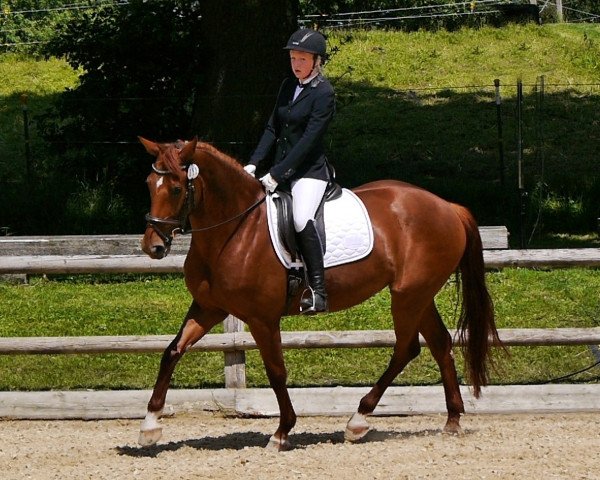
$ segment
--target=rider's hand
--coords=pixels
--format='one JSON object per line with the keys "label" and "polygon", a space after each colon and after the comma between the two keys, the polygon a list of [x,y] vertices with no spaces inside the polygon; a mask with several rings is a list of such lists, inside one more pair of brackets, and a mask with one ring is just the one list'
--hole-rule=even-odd
{"label": "rider's hand", "polygon": [[256,166],[252,164],[247,164],[249,165],[244,166],[244,170],[250,175],[253,177],[255,177]]}
{"label": "rider's hand", "polygon": [[264,186],[266,191],[270,193],[274,192],[278,185],[278,182],[274,180],[272,176],[269,174],[266,175],[260,178],[260,180]]}

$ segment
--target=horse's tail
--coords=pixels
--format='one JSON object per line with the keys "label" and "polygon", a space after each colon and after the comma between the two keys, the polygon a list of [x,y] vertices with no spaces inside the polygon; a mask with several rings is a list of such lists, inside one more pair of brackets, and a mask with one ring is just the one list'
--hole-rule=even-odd
{"label": "horse's tail", "polygon": [[481,392],[481,387],[488,384],[489,376],[488,366],[492,361],[490,348],[492,344],[501,345],[495,323],[493,303],[486,286],[482,242],[476,221],[470,212],[462,206],[454,205],[458,215],[464,227],[466,235],[466,247],[459,264],[460,278],[462,285],[462,304],[457,329],[469,378],[473,386],[474,395],[477,399]]}

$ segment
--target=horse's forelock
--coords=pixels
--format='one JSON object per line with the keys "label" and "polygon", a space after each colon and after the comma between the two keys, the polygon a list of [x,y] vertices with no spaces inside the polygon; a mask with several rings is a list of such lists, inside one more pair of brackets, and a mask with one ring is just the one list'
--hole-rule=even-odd
{"label": "horse's forelock", "polygon": [[181,173],[181,165],[179,157],[179,151],[178,144],[170,144],[161,152],[162,154],[159,158],[163,163],[165,168],[175,176],[179,176]]}

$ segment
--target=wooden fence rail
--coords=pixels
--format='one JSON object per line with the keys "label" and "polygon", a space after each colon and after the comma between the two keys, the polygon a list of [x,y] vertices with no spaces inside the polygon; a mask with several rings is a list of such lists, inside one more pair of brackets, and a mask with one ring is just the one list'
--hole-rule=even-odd
{"label": "wooden fence rail", "polygon": [[[189,243],[189,237],[179,237],[175,239],[170,255],[162,260],[152,260],[140,250],[140,235],[110,235],[84,236],[72,235],[51,237],[0,237],[0,274],[74,274],[95,273],[99,274],[156,273],[181,273]],[[508,250],[508,232],[505,226],[488,226],[479,228],[484,248],[484,260],[487,269],[499,269],[507,267],[540,268],[560,268],[577,266],[592,267],[600,267],[600,248]]]}
{"label": "wooden fence rail", "polygon": [[[8,337],[0,338],[0,354],[88,354],[111,353],[147,353],[162,352],[174,337],[173,335],[153,335],[149,336],[92,336],[70,337]],[[364,331],[318,331],[282,332],[282,344],[284,349],[356,348],[394,347],[395,337],[393,330],[366,330]],[[520,329],[499,329],[500,340],[507,346],[542,346],[595,345],[600,344],[600,327],[590,328]],[[191,348],[192,351],[203,351],[242,352],[258,348],[250,333],[244,332],[209,334]],[[460,344],[456,338],[455,331],[451,331],[456,346]],[[421,336],[420,340],[421,346],[428,346]]]}
{"label": "wooden fence rail", "polygon": [[[0,417],[17,419],[116,418],[144,418],[146,404],[151,392],[146,390],[129,391],[0,392]],[[469,388],[465,386],[461,387],[467,413],[565,412],[600,411],[600,385],[526,385],[522,386],[485,386],[483,400],[475,401]],[[58,354],[160,352],[167,346],[172,336],[21,338],[0,338],[0,354]],[[186,390],[170,390],[164,414],[171,414],[177,411],[217,411],[234,415],[265,416],[278,416],[278,409],[273,392],[266,389],[245,389],[245,376],[239,384],[220,389]],[[367,393],[369,387],[291,388],[290,393],[298,415],[348,415],[354,413],[359,400]],[[323,348],[391,347],[394,342],[394,331],[331,331],[327,332],[282,332],[282,342],[285,349]],[[389,387],[374,415],[404,415],[446,412],[442,386],[421,387]],[[569,328],[559,329],[500,329],[500,338],[507,346],[528,345],[596,345],[600,343],[600,327],[584,329]],[[240,354],[257,347],[249,333],[238,332],[221,334],[209,334],[191,349],[205,351],[225,351],[228,355]]]}
{"label": "wooden fence rail", "polygon": [[[161,260],[153,260],[146,256],[136,255],[57,255],[27,256],[0,256],[0,274],[74,274],[93,273],[97,274],[152,273],[182,273],[185,255],[171,255]],[[600,248],[580,248],[582,249],[490,250],[484,250],[484,260],[487,269],[499,269],[508,267],[541,268],[600,267]]]}
{"label": "wooden fence rail", "polygon": [[[145,255],[141,249],[141,234],[135,235],[74,235],[52,236],[10,236],[0,237],[0,258],[12,256],[97,255]],[[508,249],[508,232],[506,226],[483,226],[479,228],[484,249]],[[185,255],[189,247],[191,236],[176,236],[173,241],[171,248],[171,255]]]}

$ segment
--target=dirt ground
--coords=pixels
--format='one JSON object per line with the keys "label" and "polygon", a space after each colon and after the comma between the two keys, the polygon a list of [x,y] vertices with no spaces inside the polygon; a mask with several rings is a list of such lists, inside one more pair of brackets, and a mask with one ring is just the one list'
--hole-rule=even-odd
{"label": "dirt ground", "polygon": [[401,417],[372,417],[371,422],[374,429],[361,444],[343,443],[343,433],[347,419],[339,417],[300,417],[291,437],[295,449],[281,454],[262,449],[277,426],[277,419],[224,418],[217,414],[185,414],[163,419],[164,437],[155,447],[143,448],[137,446],[138,420],[66,421],[24,421],[0,420],[0,478],[5,480],[22,479],[177,479],[232,478],[255,479],[419,479],[423,478],[478,479],[528,478],[533,479],[600,479],[600,413],[525,415],[466,415],[462,421],[464,433],[461,437],[442,435],[444,417],[436,415]]}

